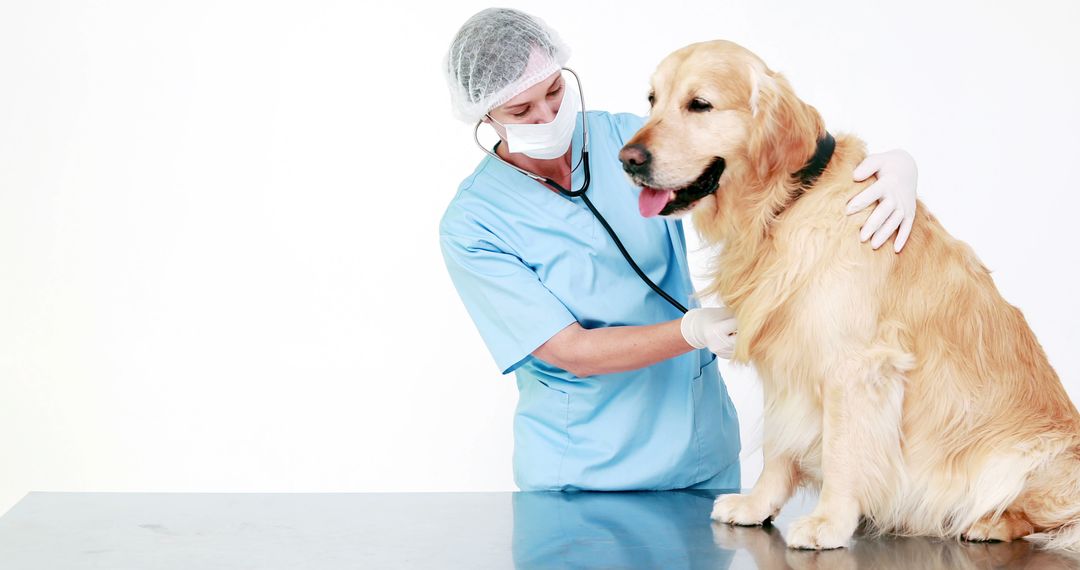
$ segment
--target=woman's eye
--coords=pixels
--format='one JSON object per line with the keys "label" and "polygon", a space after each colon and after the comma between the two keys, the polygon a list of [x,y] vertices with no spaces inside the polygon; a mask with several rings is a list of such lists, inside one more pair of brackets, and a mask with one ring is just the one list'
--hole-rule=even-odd
{"label": "woman's eye", "polygon": [[562,89],[561,85],[560,87],[548,93],[549,98],[550,97],[558,94]]}
{"label": "woman's eye", "polygon": [[513,116],[518,117],[522,117],[526,115],[528,111],[528,108],[525,109],[517,113],[512,113]]}

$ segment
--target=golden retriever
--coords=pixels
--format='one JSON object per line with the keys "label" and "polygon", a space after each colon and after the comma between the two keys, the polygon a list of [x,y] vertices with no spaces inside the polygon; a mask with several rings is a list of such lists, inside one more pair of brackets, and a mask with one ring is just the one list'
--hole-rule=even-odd
{"label": "golden retriever", "polygon": [[855,237],[871,209],[845,216],[845,202],[875,179],[854,183],[851,172],[866,154],[864,142],[850,134],[829,135],[816,109],[797,98],[786,79],[749,51],[729,41],[692,44],[668,56],[651,77],[650,118],[619,153],[625,169],[642,190],[639,205],[645,215],[690,211],[695,226],[707,243],[723,243],[710,283],[700,295],[716,297],[735,312],[739,329],[733,361],[754,364],[762,380],[765,400],[763,471],[749,494],[719,496],[711,518],[736,525],[758,525],[776,515],[799,485],[821,491],[815,511],[791,525],[786,542],[794,548],[826,549],[846,546],[862,519],[869,532],[1007,541],[1024,536],[1048,547],[1080,550],[1080,416],[1020,311],[1002,299],[987,270],[968,245],[950,236],[921,202],[909,240],[901,253],[870,247]]}

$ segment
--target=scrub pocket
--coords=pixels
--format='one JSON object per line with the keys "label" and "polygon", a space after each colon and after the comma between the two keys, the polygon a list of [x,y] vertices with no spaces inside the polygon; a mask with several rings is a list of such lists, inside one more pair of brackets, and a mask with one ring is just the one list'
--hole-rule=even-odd
{"label": "scrub pocket", "polygon": [[570,398],[569,394],[533,377],[521,387],[514,419],[514,480],[521,490],[558,490],[562,485],[560,468],[564,457],[569,447],[568,427]]}
{"label": "scrub pocket", "polygon": [[699,349],[699,367],[698,374],[693,379],[699,381],[709,368],[716,370],[717,355],[706,349]]}
{"label": "scrub pocket", "polygon": [[709,351],[703,349],[702,362],[697,375],[691,381],[694,404],[694,437],[698,455],[698,468],[689,481],[684,482],[684,487],[698,483],[715,475],[738,458],[738,450],[740,446],[737,419],[725,388],[720,380],[716,355]]}

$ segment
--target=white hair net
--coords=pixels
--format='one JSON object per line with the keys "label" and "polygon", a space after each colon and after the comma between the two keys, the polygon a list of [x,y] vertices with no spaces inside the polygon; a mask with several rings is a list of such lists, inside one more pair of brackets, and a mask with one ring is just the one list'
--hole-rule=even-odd
{"label": "white hair net", "polygon": [[451,100],[455,117],[470,123],[478,121],[491,109],[505,103],[517,95],[563,67],[570,55],[570,50],[542,20],[517,10],[501,8],[488,8],[477,13],[465,22],[454,38],[445,60],[445,71],[451,94]]}

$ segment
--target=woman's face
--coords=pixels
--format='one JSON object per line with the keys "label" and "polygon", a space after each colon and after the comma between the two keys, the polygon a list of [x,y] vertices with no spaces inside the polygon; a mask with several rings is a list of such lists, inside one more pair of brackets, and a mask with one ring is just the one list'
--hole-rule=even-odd
{"label": "woman's face", "polygon": [[487,116],[483,117],[484,122],[491,123],[502,138],[506,139],[506,134],[499,124],[536,124],[552,122],[561,105],[565,88],[565,80],[559,70],[516,96],[506,103],[493,109],[487,114],[498,122],[493,124]]}

